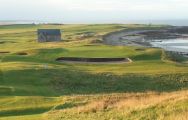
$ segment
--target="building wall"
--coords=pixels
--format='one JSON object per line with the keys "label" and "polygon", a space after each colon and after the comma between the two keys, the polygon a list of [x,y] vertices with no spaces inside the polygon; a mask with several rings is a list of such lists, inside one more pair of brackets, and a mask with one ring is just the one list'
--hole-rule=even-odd
{"label": "building wall", "polygon": [[60,41],[61,40],[61,36],[46,36],[46,42],[47,42]]}
{"label": "building wall", "polygon": [[45,36],[41,34],[39,35],[38,36],[38,42],[54,42],[61,41],[61,36],[59,35],[60,36],[55,35],[51,35]]}

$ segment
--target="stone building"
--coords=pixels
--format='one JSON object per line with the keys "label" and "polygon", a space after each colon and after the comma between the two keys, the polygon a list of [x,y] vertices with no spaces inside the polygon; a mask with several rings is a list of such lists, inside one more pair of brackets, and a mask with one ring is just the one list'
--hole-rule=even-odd
{"label": "stone building", "polygon": [[61,30],[59,29],[38,29],[38,42],[56,42],[61,41]]}

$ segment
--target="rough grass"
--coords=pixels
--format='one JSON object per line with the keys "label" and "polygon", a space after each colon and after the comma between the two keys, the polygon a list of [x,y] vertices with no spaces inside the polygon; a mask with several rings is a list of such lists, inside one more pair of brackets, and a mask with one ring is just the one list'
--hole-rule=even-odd
{"label": "rough grass", "polygon": [[[46,115],[49,119],[60,120],[66,119],[69,120],[79,120],[84,119],[93,120],[98,119],[103,120],[107,119],[122,120],[133,120],[137,119],[144,120],[148,119],[148,120],[152,119],[155,120],[159,119],[163,119],[163,120],[172,118],[172,116],[174,116],[173,120],[180,118],[186,120],[187,116],[186,114],[188,109],[187,106],[188,106],[187,101],[187,92],[183,91],[182,92],[172,93],[165,93],[161,94],[153,93],[148,93],[140,94],[142,93],[132,94],[124,94],[114,95],[102,96],[98,96],[94,98],[90,101],[90,97],[84,105],[76,105],[73,107],[68,108],[64,108],[61,110],[55,110],[48,112],[45,116],[46,118]],[[81,96],[80,99],[82,98]]]}
{"label": "rough grass", "polygon": [[[110,119],[115,120],[133,120],[137,119],[144,120],[150,119],[159,120],[169,120],[173,119],[186,120],[188,111],[188,90],[188,65],[185,63],[174,61],[161,49],[119,46],[107,46],[100,43],[92,43],[91,41],[102,38],[100,36],[109,32],[124,29],[141,29],[147,25],[120,25],[112,24],[110,25],[22,25],[0,26],[0,51],[9,51],[10,53],[4,54],[0,54],[0,120],[47,120],[45,119],[54,120],[78,120],[80,119],[93,120],[97,119],[102,120]],[[92,64],[60,63],[54,60],[60,57],[123,57],[132,59],[133,63],[105,64]],[[56,43],[36,43],[36,32],[37,28],[58,28],[62,29],[64,42]],[[87,32],[92,32],[96,34],[91,37],[87,37],[82,39],[78,39],[83,34]],[[154,30],[162,26],[149,26]],[[28,53],[24,56],[20,55],[16,53]],[[145,49],[140,51],[137,49]]]}

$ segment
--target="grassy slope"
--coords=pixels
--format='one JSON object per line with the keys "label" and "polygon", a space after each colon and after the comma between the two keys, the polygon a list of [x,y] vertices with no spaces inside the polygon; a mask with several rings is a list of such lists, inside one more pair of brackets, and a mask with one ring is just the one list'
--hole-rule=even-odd
{"label": "grassy slope", "polygon": [[[97,119],[125,119],[170,119],[174,118],[181,119],[186,119],[188,108],[187,102],[188,100],[187,92],[188,84],[187,80],[188,76],[188,68],[187,64],[181,63],[177,63],[166,60],[164,52],[159,49],[145,48],[145,51],[137,51],[135,47],[122,47],[108,46],[100,44],[92,44],[91,40],[100,39],[100,36],[106,33],[126,28],[134,28],[147,27],[143,25],[65,25],[61,26],[53,25],[16,25],[14,26],[0,26],[0,43],[0,51],[8,51],[12,53],[8,54],[0,54],[1,61],[0,66],[0,119],[21,119],[25,120],[46,119]],[[128,57],[132,59],[134,63],[106,64],[87,64],[59,63],[54,60],[61,56],[96,57]],[[36,32],[37,28],[59,28],[63,30],[63,37],[65,42],[57,43],[36,43]],[[87,31],[96,33],[95,36],[83,39],[79,35]],[[20,56],[16,54],[18,52],[27,52],[28,56]],[[119,112],[115,116],[113,112]]]}

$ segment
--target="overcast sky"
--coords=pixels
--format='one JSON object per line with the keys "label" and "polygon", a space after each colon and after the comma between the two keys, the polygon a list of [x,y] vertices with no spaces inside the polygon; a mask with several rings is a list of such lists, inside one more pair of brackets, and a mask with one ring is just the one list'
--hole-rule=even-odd
{"label": "overcast sky", "polygon": [[94,22],[98,21],[105,22],[112,22],[128,20],[149,20],[153,19],[153,20],[176,19],[188,19],[188,0],[0,0],[0,20],[30,20],[51,21],[74,22]]}

